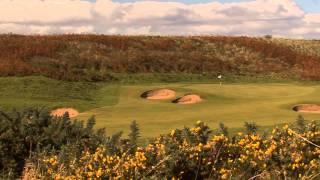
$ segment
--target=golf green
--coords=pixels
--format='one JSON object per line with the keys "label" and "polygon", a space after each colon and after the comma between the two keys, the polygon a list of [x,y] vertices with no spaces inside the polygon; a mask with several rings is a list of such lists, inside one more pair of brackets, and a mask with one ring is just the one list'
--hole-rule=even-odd
{"label": "golf green", "polygon": [[[122,85],[119,89],[119,96],[118,103],[113,105],[97,108],[81,113],[78,118],[84,120],[93,115],[97,117],[97,127],[107,127],[108,133],[112,133],[122,130],[126,133],[132,120],[136,120],[139,123],[142,137],[152,137],[161,133],[165,133],[172,129],[179,128],[186,126],[192,126],[196,121],[200,120],[205,122],[215,129],[221,121],[230,128],[238,128],[243,127],[244,122],[254,122],[261,126],[272,126],[277,124],[288,123],[294,121],[299,113],[293,111],[292,107],[297,104],[306,103],[320,103],[320,85],[310,85],[289,83],[287,84],[263,84],[259,83],[255,84],[224,84],[221,86],[218,84],[200,84],[176,83],[172,84],[134,85]],[[194,93],[199,95],[204,99],[202,103],[185,105],[170,103],[174,99],[166,100],[147,100],[140,97],[141,93],[155,88],[169,88],[176,91],[178,97],[188,93]],[[315,114],[303,113],[304,117],[309,120],[316,120],[320,119],[320,114]]]}

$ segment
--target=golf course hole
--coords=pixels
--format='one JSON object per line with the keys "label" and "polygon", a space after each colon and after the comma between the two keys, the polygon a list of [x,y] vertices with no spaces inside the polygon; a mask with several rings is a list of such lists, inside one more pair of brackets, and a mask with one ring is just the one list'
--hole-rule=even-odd
{"label": "golf course hole", "polygon": [[301,105],[297,105],[293,107],[293,110],[297,112],[310,113],[320,113],[320,105],[312,104],[299,104]]}
{"label": "golf course hole", "polygon": [[193,94],[189,94],[184,96],[183,96],[173,101],[173,103],[180,104],[193,104],[198,103],[202,101],[202,99],[199,95]]}
{"label": "golf course hole", "polygon": [[153,100],[172,99],[171,98],[175,97],[176,94],[175,91],[168,89],[154,89],[156,90],[151,90],[143,93],[142,95],[141,93],[141,97],[146,99]]}
{"label": "golf course hole", "polygon": [[56,109],[51,112],[51,116],[61,117],[67,112],[69,113],[69,117],[71,118],[75,117],[79,115],[79,113],[76,109],[70,108],[58,108],[60,109]]}

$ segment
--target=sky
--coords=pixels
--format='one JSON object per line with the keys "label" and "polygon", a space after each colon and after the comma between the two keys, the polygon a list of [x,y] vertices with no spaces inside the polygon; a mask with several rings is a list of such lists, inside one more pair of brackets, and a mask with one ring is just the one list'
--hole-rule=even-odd
{"label": "sky", "polygon": [[231,35],[262,36],[268,34],[279,37],[294,38],[320,39],[320,0],[196,0],[153,0],[151,1],[141,0],[43,0],[0,0],[0,33],[33,34],[66,34],[70,33],[103,34],[144,35]]}
{"label": "sky", "polygon": [[[295,0],[295,1],[301,8],[307,12],[320,12],[320,0]],[[202,3],[212,2],[213,0],[173,0],[176,2],[180,2],[189,4]],[[251,0],[214,0],[222,3],[234,2],[249,1]],[[119,2],[134,2],[134,0],[116,0],[114,1]],[[95,2],[97,0],[90,0],[91,2]],[[164,2],[168,2],[168,0],[163,0]],[[135,0],[135,1],[139,1],[137,0]]]}

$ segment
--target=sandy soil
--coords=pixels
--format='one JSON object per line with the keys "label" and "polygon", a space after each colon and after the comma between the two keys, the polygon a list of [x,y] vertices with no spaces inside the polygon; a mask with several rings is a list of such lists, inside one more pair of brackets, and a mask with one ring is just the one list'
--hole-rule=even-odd
{"label": "sandy soil", "polygon": [[301,105],[297,105],[293,107],[293,110],[298,112],[309,113],[320,113],[320,105],[312,104],[299,104]]}
{"label": "sandy soil", "polygon": [[76,109],[70,108],[58,108],[60,109],[53,110],[51,113],[52,116],[56,116],[60,117],[62,116],[67,112],[69,113],[69,117],[75,117],[79,115],[79,113]]}
{"label": "sandy soil", "polygon": [[174,103],[181,104],[191,104],[198,103],[202,101],[202,99],[199,95],[193,94],[189,94],[184,96],[183,96],[173,101]]}
{"label": "sandy soil", "polygon": [[151,100],[156,100],[169,99],[174,98],[176,94],[175,91],[168,89],[154,89],[156,90],[151,90],[143,93],[141,96],[143,98],[145,98]]}

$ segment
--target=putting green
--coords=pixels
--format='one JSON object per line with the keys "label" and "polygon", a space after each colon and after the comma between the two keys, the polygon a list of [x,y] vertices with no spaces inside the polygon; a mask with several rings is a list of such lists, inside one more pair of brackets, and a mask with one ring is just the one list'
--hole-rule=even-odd
{"label": "putting green", "polygon": [[[168,132],[170,129],[181,128],[185,126],[191,126],[198,120],[204,121],[212,127],[218,127],[219,121],[231,128],[238,128],[242,127],[245,121],[254,122],[261,126],[271,126],[276,124],[289,123],[295,120],[298,114],[291,109],[295,104],[306,103],[320,103],[320,85],[286,84],[226,84],[221,86],[217,84],[157,84],[155,85],[124,85],[119,88],[119,99],[117,104],[94,109],[81,113],[78,118],[84,120],[93,115],[97,117],[97,127],[107,127],[108,133],[112,133],[122,130],[126,133],[132,120],[136,120],[139,123],[142,137],[153,137],[159,134]],[[169,88],[175,90],[178,96],[188,93],[195,93],[200,95],[205,100],[198,104],[180,105],[171,103],[171,100],[148,100],[140,98],[140,94],[146,91],[155,88]],[[315,120],[320,120],[320,114],[303,114],[306,119]]]}

